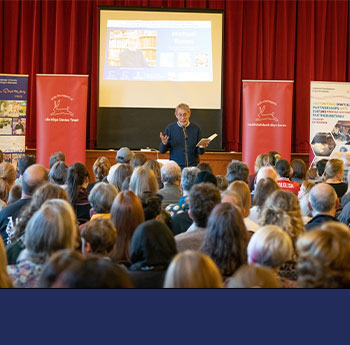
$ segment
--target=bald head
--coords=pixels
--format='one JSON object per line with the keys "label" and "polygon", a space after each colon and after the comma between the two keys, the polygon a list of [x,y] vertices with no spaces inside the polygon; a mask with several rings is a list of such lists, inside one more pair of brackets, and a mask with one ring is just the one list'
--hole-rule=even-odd
{"label": "bald head", "polygon": [[22,192],[27,196],[32,196],[35,191],[38,187],[46,182],[48,182],[48,173],[46,168],[42,165],[38,164],[34,164],[34,165],[29,166],[25,171],[23,175],[22,186]]}
{"label": "bald head", "polygon": [[275,181],[277,182],[278,178],[278,175],[276,171],[273,167],[269,166],[265,167],[263,167],[259,169],[258,174],[257,172],[256,185],[257,185],[261,178],[270,178]]}
{"label": "bald head", "polygon": [[325,213],[335,213],[337,205],[337,195],[333,187],[328,184],[324,183],[320,183],[311,189],[309,197],[309,201],[312,208],[312,213],[314,217],[316,214]]}

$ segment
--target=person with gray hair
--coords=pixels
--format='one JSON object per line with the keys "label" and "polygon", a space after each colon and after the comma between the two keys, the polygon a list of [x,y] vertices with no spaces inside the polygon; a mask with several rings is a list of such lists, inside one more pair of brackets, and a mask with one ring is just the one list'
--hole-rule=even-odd
{"label": "person with gray hair", "polygon": [[60,199],[53,199],[45,202],[42,206],[33,216],[26,226],[24,242],[26,248],[21,254],[17,261],[17,264],[8,266],[8,272],[12,279],[15,287],[24,288],[32,288],[37,286],[37,282],[41,272],[43,264],[48,260],[53,253],[61,249],[74,249],[77,242],[77,222],[75,214],[72,207],[67,201]]}
{"label": "person with gray hair", "polygon": [[162,206],[165,207],[170,204],[177,203],[182,196],[182,192],[180,187],[181,177],[181,170],[178,164],[174,161],[170,160],[164,164],[161,168],[161,176],[164,187],[157,192],[163,197],[162,202]]}
{"label": "person with gray hair", "polygon": [[62,152],[56,152],[52,154],[49,159],[49,164],[50,170],[56,162],[60,161],[65,162],[65,154]]}
{"label": "person with gray hair", "polygon": [[183,196],[179,199],[179,202],[172,204],[169,205],[164,209],[173,217],[180,213],[184,212],[185,205],[188,204],[188,196],[191,189],[194,184],[197,175],[200,171],[200,169],[196,167],[187,167],[182,170],[181,179],[181,184]]}
{"label": "person with gray hair", "polygon": [[247,165],[245,163],[238,160],[232,160],[232,161],[227,167],[227,171],[226,176],[228,184],[230,184],[235,181],[238,180],[246,182],[248,185],[249,177],[249,169]]}
{"label": "person with gray hair", "polygon": [[307,231],[320,226],[325,222],[334,221],[339,222],[335,217],[336,211],[339,205],[339,201],[336,193],[333,187],[326,183],[320,183],[311,189],[309,196],[309,204],[312,209],[312,214],[313,218],[305,225]]}
{"label": "person with gray hair", "polygon": [[[293,253],[294,251],[291,237],[278,226],[274,225],[267,225],[262,227],[254,233],[250,240],[247,248],[248,258],[248,264],[256,264],[266,266],[272,268],[277,276],[281,266],[292,259]],[[295,283],[285,278],[280,277],[280,282],[282,287],[296,287]]]}

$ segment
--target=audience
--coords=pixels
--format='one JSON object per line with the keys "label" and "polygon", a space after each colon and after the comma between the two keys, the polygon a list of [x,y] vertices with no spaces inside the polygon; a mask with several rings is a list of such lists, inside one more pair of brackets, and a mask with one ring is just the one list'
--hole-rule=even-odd
{"label": "audience", "polygon": [[161,169],[162,165],[157,160],[153,159],[148,159],[143,165],[145,168],[153,170],[157,180],[159,189],[163,188],[163,183],[161,177]]}
{"label": "audience", "polygon": [[16,172],[12,164],[7,162],[3,162],[1,163],[0,164],[0,210],[6,207],[7,205],[10,190],[14,185],[16,178]]}
{"label": "audience", "polygon": [[103,181],[107,178],[109,171],[111,167],[111,164],[108,158],[103,156],[99,156],[96,160],[93,165],[93,171],[95,178],[96,181],[92,183],[89,183],[87,190],[90,192],[93,187],[98,183]]}
{"label": "audience", "polygon": [[55,163],[59,161],[64,162],[65,162],[65,154],[62,152],[56,152],[52,154],[49,159],[49,165],[50,169],[52,168]]}
{"label": "audience", "polygon": [[333,158],[328,161],[325,167],[325,169],[323,175],[323,181],[331,186],[335,189],[338,198],[341,199],[343,195],[347,192],[348,187],[348,183],[342,182],[344,175],[344,166],[343,161],[339,159]]}
{"label": "audience", "polygon": [[129,189],[132,191],[141,199],[144,191],[149,191],[154,193],[158,193],[158,184],[157,180],[153,171],[144,167],[140,166],[136,168],[135,168],[131,176],[130,180]]}
{"label": "audience", "polygon": [[300,187],[300,183],[293,181],[291,181],[290,178],[292,175],[292,170],[291,166],[287,160],[282,159],[277,162],[275,167],[278,174],[279,174],[279,178],[277,182],[281,189],[286,191],[290,191],[297,195],[299,191]]}
{"label": "audience", "polygon": [[68,167],[63,161],[56,161],[52,167],[49,172],[49,178],[52,183],[55,183],[61,186],[63,187],[61,188],[66,188],[67,179]]}
{"label": "audience", "polygon": [[0,238],[0,288],[12,288],[13,286],[12,281],[10,277],[7,272],[7,259],[6,255],[5,248],[2,238]]}
{"label": "audience", "polygon": [[213,171],[209,163],[203,162],[202,162],[198,164],[197,167],[199,170],[200,171],[207,171],[213,174]]}
{"label": "audience", "polygon": [[115,168],[111,174],[108,179],[108,182],[116,187],[118,191],[122,191],[122,187],[124,182],[126,178],[131,177],[133,170],[132,166],[130,164],[122,163],[118,163]]}
{"label": "audience", "polygon": [[306,177],[307,170],[305,162],[301,159],[293,159],[291,163],[292,173],[291,181],[297,182],[300,186],[301,186],[304,181],[305,181]]}
{"label": "audience", "polygon": [[249,181],[249,169],[247,165],[243,162],[237,160],[233,160],[227,167],[227,171],[226,176],[228,184],[230,184],[235,181],[237,180],[246,182],[248,185]]}
{"label": "audience", "polygon": [[36,164],[36,157],[33,155],[25,155],[19,159],[17,164],[17,168],[19,176],[16,180],[15,183],[15,184],[22,185],[22,177],[24,173],[25,170],[30,166],[34,164]]}
{"label": "audience", "polygon": [[217,182],[217,186],[218,188],[221,192],[225,191],[228,187],[228,183],[225,175],[216,175]]}
{"label": "audience", "polygon": [[218,268],[210,257],[197,251],[187,250],[176,255],[169,266],[164,281],[164,288],[222,288],[223,286],[222,278]]}
{"label": "audience", "polygon": [[298,195],[301,211],[303,218],[304,224],[308,223],[311,219],[312,215],[312,211],[309,205],[309,197],[311,189],[315,186],[315,183],[307,181],[303,181],[300,188]]}
{"label": "audience", "polygon": [[135,153],[132,158],[130,163],[133,168],[134,169],[145,164],[147,160],[147,156],[145,154],[141,153]]}
{"label": "audience", "polygon": [[134,155],[132,151],[127,147],[123,147],[119,149],[116,156],[116,163],[130,163],[130,162]]}

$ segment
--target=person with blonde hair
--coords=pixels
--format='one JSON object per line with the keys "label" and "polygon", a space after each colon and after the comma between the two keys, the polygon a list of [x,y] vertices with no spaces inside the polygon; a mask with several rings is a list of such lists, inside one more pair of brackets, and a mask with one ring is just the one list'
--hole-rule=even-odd
{"label": "person with blonde hair", "polygon": [[15,183],[16,177],[16,173],[15,169],[12,164],[6,162],[2,162],[1,164],[0,162],[0,210],[5,207],[7,206],[8,196],[9,198],[9,193],[11,189]]}
{"label": "person with blonde hair", "polygon": [[334,188],[336,192],[339,199],[346,193],[348,188],[348,184],[344,182],[342,182],[344,175],[344,164],[342,160],[334,158],[328,160],[327,164],[326,164],[322,179],[323,179],[323,182],[328,184]]}
{"label": "person with blonde hair", "polygon": [[7,264],[7,259],[6,255],[5,248],[2,238],[0,236],[0,288],[11,288],[13,287],[11,279],[7,272],[7,268],[6,270]]}
{"label": "person with blonde hair", "polygon": [[53,253],[61,249],[74,249],[77,241],[77,220],[74,212],[71,206],[67,201],[59,199],[53,199],[45,202],[42,206],[33,216],[28,223],[26,227],[24,242],[26,248],[21,254],[16,265],[12,265],[8,266],[8,272],[12,279],[15,287],[26,288],[32,288],[37,286],[37,282],[43,265],[50,257]]}
{"label": "person with blonde hair", "polygon": [[298,261],[297,269],[298,273],[298,284],[304,288],[350,288],[350,232],[348,227],[340,223],[329,222],[324,224],[319,228],[302,235],[297,241]]}
{"label": "person with blonde hair", "polygon": [[162,164],[155,159],[148,159],[143,165],[145,168],[153,170],[154,173],[157,179],[159,189],[163,188],[163,183],[161,177],[161,170]]}
{"label": "person with blonde hair", "polygon": [[211,258],[200,252],[192,250],[187,250],[176,255],[170,264],[166,273],[163,288],[223,288],[223,281],[219,270]]}
{"label": "person with blonde hair", "polygon": [[153,170],[145,168],[141,166],[134,169],[130,179],[129,189],[132,191],[141,199],[144,191],[150,191],[154,193],[158,193],[158,183],[154,173]]}
{"label": "person with blonde hair", "polygon": [[253,191],[256,184],[256,179],[258,171],[263,167],[270,166],[269,157],[269,155],[265,153],[260,153],[256,158],[254,166],[254,174],[250,175],[249,176],[249,187],[251,192]]}
{"label": "person with blonde hair", "polygon": [[312,215],[312,211],[309,206],[309,195],[311,190],[316,184],[312,182],[308,181],[303,181],[300,188],[298,195],[301,211],[303,218],[304,224],[305,224],[311,220]]}

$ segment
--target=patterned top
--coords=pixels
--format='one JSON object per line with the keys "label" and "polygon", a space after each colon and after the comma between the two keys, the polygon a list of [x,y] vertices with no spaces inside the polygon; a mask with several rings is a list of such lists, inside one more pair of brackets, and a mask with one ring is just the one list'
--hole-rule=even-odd
{"label": "patterned top", "polygon": [[36,264],[28,260],[21,260],[15,265],[11,265],[7,266],[7,270],[13,282],[14,287],[19,288],[33,288],[37,287],[37,282],[42,269],[42,264]]}
{"label": "patterned top", "polygon": [[184,212],[184,208],[186,203],[186,200],[188,196],[182,196],[179,201],[178,203],[168,205],[165,209],[171,216],[172,217],[183,212]]}

